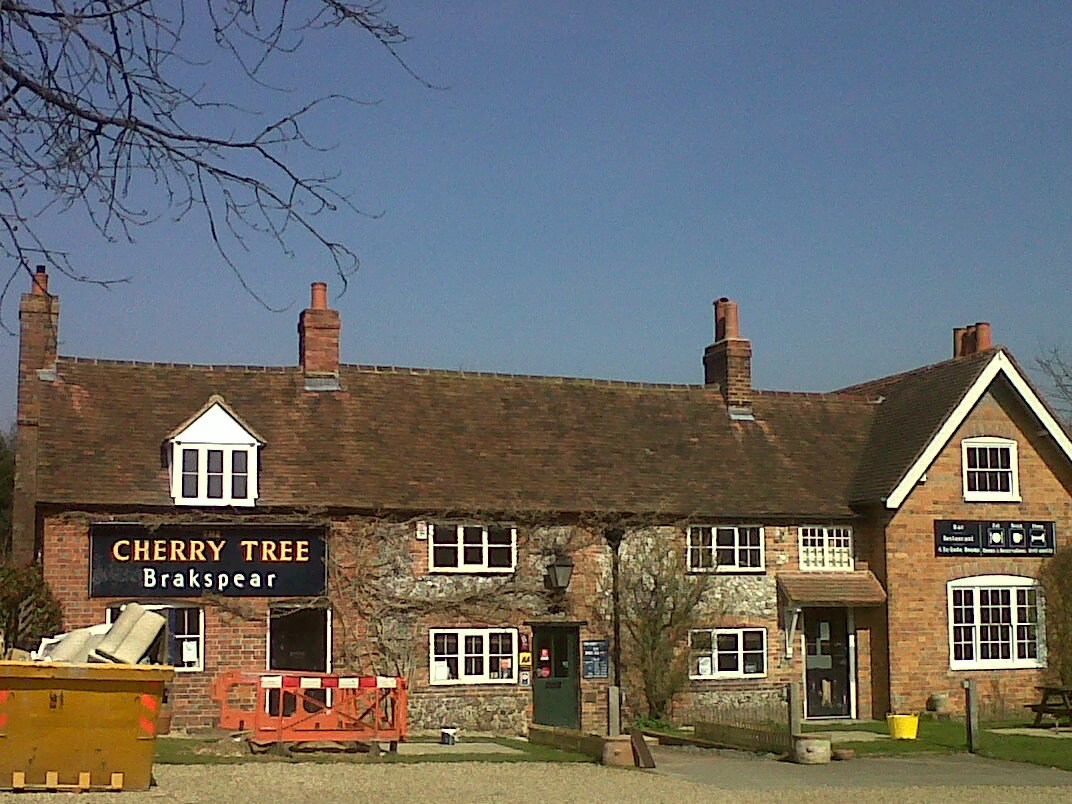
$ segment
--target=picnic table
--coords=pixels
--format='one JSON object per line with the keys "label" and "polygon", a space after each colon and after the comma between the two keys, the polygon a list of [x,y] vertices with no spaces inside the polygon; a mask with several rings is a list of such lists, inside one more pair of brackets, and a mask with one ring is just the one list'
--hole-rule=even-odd
{"label": "picnic table", "polygon": [[1046,685],[1035,686],[1041,692],[1041,698],[1038,703],[1025,705],[1026,707],[1035,713],[1034,726],[1040,726],[1044,716],[1054,717],[1056,730],[1060,730],[1060,721],[1062,717],[1069,720],[1070,728],[1072,728],[1072,686]]}

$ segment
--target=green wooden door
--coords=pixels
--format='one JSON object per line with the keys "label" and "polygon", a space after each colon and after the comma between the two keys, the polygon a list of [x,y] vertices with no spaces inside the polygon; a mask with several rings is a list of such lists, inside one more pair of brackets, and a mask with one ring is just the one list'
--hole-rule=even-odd
{"label": "green wooden door", "polygon": [[579,631],[576,626],[533,626],[533,721],[538,724],[578,729],[580,725],[579,697],[580,689]]}

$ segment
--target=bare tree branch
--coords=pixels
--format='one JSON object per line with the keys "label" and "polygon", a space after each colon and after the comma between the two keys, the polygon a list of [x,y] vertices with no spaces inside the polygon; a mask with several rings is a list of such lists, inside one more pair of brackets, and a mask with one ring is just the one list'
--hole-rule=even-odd
{"label": "bare tree branch", "polygon": [[1054,394],[1054,404],[1057,409],[1067,421],[1072,422],[1072,364],[1057,347],[1051,347],[1043,352],[1036,360],[1036,364],[1048,381]]}
{"label": "bare tree branch", "polygon": [[401,57],[399,47],[408,41],[401,28],[386,18],[381,2],[204,0],[0,0],[0,253],[11,262],[8,280],[37,261],[49,264],[71,277],[106,285],[116,281],[77,271],[35,226],[44,214],[79,209],[105,239],[133,241],[135,229],[170,215],[179,220],[196,211],[222,259],[246,290],[260,300],[245,278],[236,255],[249,249],[249,238],[265,238],[290,255],[295,234],[311,239],[328,255],[344,287],[360,262],[351,246],[325,235],[317,216],[343,211],[364,215],[337,186],[338,173],[308,174],[297,168],[297,154],[328,151],[309,138],[303,123],[325,103],[361,103],[354,98],[301,88],[313,96],[267,124],[257,123],[258,110],[247,108],[240,81],[225,98],[210,98],[196,73],[220,75],[220,62],[198,61],[189,40],[208,33],[222,58],[259,89],[283,93],[260,78],[270,62],[311,45],[325,29],[344,29],[372,39],[411,77],[431,88]]}

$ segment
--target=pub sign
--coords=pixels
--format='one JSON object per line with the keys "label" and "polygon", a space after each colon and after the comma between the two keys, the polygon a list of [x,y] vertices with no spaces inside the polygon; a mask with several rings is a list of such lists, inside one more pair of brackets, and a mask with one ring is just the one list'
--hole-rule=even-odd
{"label": "pub sign", "polygon": [[316,596],[326,592],[325,536],[323,528],[305,526],[245,527],[164,526],[152,530],[138,524],[98,524],[90,528],[90,595],[96,597],[180,598],[213,595],[236,597]]}

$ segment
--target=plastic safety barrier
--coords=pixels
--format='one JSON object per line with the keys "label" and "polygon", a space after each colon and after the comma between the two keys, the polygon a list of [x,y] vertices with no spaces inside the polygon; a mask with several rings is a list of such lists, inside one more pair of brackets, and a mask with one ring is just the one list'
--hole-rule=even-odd
{"label": "plastic safety barrier", "polygon": [[250,742],[260,745],[312,741],[354,742],[367,744],[390,743],[393,751],[407,736],[407,687],[405,678],[374,676],[349,676],[308,672],[252,672],[234,670],[223,673],[215,680],[212,697],[220,707],[220,728],[251,732]]}

